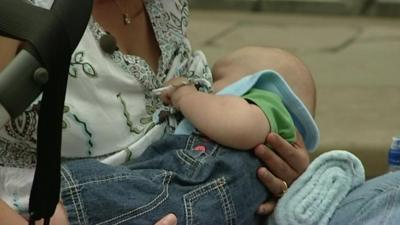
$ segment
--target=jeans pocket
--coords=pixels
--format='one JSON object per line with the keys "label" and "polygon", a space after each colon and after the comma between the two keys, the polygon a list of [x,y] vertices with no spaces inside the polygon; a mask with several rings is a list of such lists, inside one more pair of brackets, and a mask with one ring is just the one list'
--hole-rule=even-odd
{"label": "jeans pocket", "polygon": [[173,174],[170,172],[162,170],[154,170],[148,169],[131,171],[119,168],[113,173],[108,171],[106,176],[100,176],[94,173],[92,179],[80,179],[63,168],[63,180],[62,197],[71,224],[118,224],[133,220],[137,217],[150,212],[160,206],[168,197],[168,188],[172,178]]}
{"label": "jeans pocket", "polygon": [[219,145],[207,138],[194,135],[189,137],[188,141],[187,146],[183,149],[176,151],[177,155],[181,161],[188,165],[196,167],[207,160],[213,158],[217,155],[220,150],[220,149]]}
{"label": "jeans pocket", "polygon": [[209,224],[232,225],[236,224],[237,216],[235,208],[228,186],[224,177],[221,177],[210,182],[187,193],[183,197],[184,202],[185,218],[187,225],[198,224]]}

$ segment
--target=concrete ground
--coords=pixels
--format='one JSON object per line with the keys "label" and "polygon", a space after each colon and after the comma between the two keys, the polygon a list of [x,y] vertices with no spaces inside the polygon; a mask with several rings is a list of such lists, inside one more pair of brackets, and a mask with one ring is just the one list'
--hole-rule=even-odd
{"label": "concrete ground", "polygon": [[392,136],[400,136],[400,18],[384,18],[368,17],[286,14],[274,14],[269,12],[211,11],[198,10],[191,11],[191,19],[189,27],[189,35],[194,49],[202,49],[208,57],[210,64],[223,55],[239,47],[248,45],[271,46],[285,49],[300,57],[310,68],[315,78],[318,94],[318,99],[316,119],[321,131],[321,141],[320,146],[313,157],[327,150],[340,149],[349,150],[359,157],[364,163],[368,178],[387,172],[387,151],[390,145]]}

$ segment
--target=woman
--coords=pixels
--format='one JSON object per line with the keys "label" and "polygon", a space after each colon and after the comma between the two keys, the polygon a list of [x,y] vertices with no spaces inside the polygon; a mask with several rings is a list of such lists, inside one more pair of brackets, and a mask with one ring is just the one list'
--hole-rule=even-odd
{"label": "woman", "polygon": [[[92,18],[80,43],[72,56],[69,77],[65,107],[62,152],[62,156],[66,159],[93,157],[110,164],[120,164],[141,154],[147,146],[157,140],[166,132],[171,132],[175,126],[175,118],[171,117],[159,124],[155,119],[164,108],[160,100],[149,93],[160,87],[173,76],[219,80],[228,75],[233,81],[244,75],[264,69],[274,69],[284,76],[297,94],[313,113],[315,105],[315,93],[313,80],[305,66],[295,57],[281,50],[252,47],[240,49],[218,60],[211,71],[202,52],[192,52],[186,33],[188,17],[188,8],[186,0],[144,0],[94,0]],[[23,214],[27,212],[27,204],[35,163],[36,132],[38,100],[18,119],[7,124],[0,132],[0,150],[3,152],[0,157],[1,199],[18,211]],[[269,135],[267,142],[274,148],[275,152],[264,146],[256,147],[255,152],[267,166],[259,169],[258,174],[260,179],[271,192],[278,196],[284,191],[285,184],[289,185],[306,168],[309,160],[301,140],[292,146],[275,135]],[[0,38],[1,55],[0,60],[0,69],[5,67],[15,54],[19,45],[16,41]],[[118,50],[111,49],[106,52],[100,47],[100,43],[110,33],[116,40]],[[265,214],[271,211],[274,203],[267,203],[260,206],[259,213]],[[35,0],[34,4],[47,8],[52,4],[52,0]]]}

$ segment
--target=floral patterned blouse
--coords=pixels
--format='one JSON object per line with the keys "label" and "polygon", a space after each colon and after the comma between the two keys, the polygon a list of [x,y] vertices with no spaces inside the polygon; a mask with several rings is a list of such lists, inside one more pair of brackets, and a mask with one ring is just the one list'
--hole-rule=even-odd
{"label": "floral patterned blouse", "polygon": [[[171,117],[163,123],[157,123],[158,113],[165,108],[159,98],[150,91],[162,87],[166,80],[176,76],[205,79],[212,82],[211,73],[203,53],[199,51],[192,51],[190,44],[186,37],[189,13],[187,0],[145,0],[145,6],[161,51],[159,62],[158,71],[154,72],[143,58],[116,51],[112,54],[104,53],[99,46],[99,40],[105,33],[104,29],[91,18],[82,39],[72,56],[70,66],[66,100],[64,108],[62,146],[62,157],[66,159],[93,157],[98,158],[109,164],[120,164],[133,157],[137,157],[152,143],[160,138],[164,133],[172,131],[176,124],[175,119]],[[21,211],[26,211],[36,158],[35,150],[37,140],[36,136],[37,116],[40,101],[38,98],[24,114],[0,129],[0,197],[10,205]],[[47,8],[52,4],[52,0],[30,0],[36,5]]]}

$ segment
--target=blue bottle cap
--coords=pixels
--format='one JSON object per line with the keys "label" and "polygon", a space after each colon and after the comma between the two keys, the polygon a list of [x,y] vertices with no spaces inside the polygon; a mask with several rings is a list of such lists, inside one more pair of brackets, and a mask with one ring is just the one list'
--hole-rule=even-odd
{"label": "blue bottle cap", "polygon": [[391,149],[400,149],[400,136],[395,136],[397,137],[393,137],[392,140]]}
{"label": "blue bottle cap", "polygon": [[399,136],[397,137],[393,137],[392,140],[393,140],[391,146],[390,150],[389,151],[388,157],[388,161],[390,165],[396,165],[400,166],[400,138]]}

